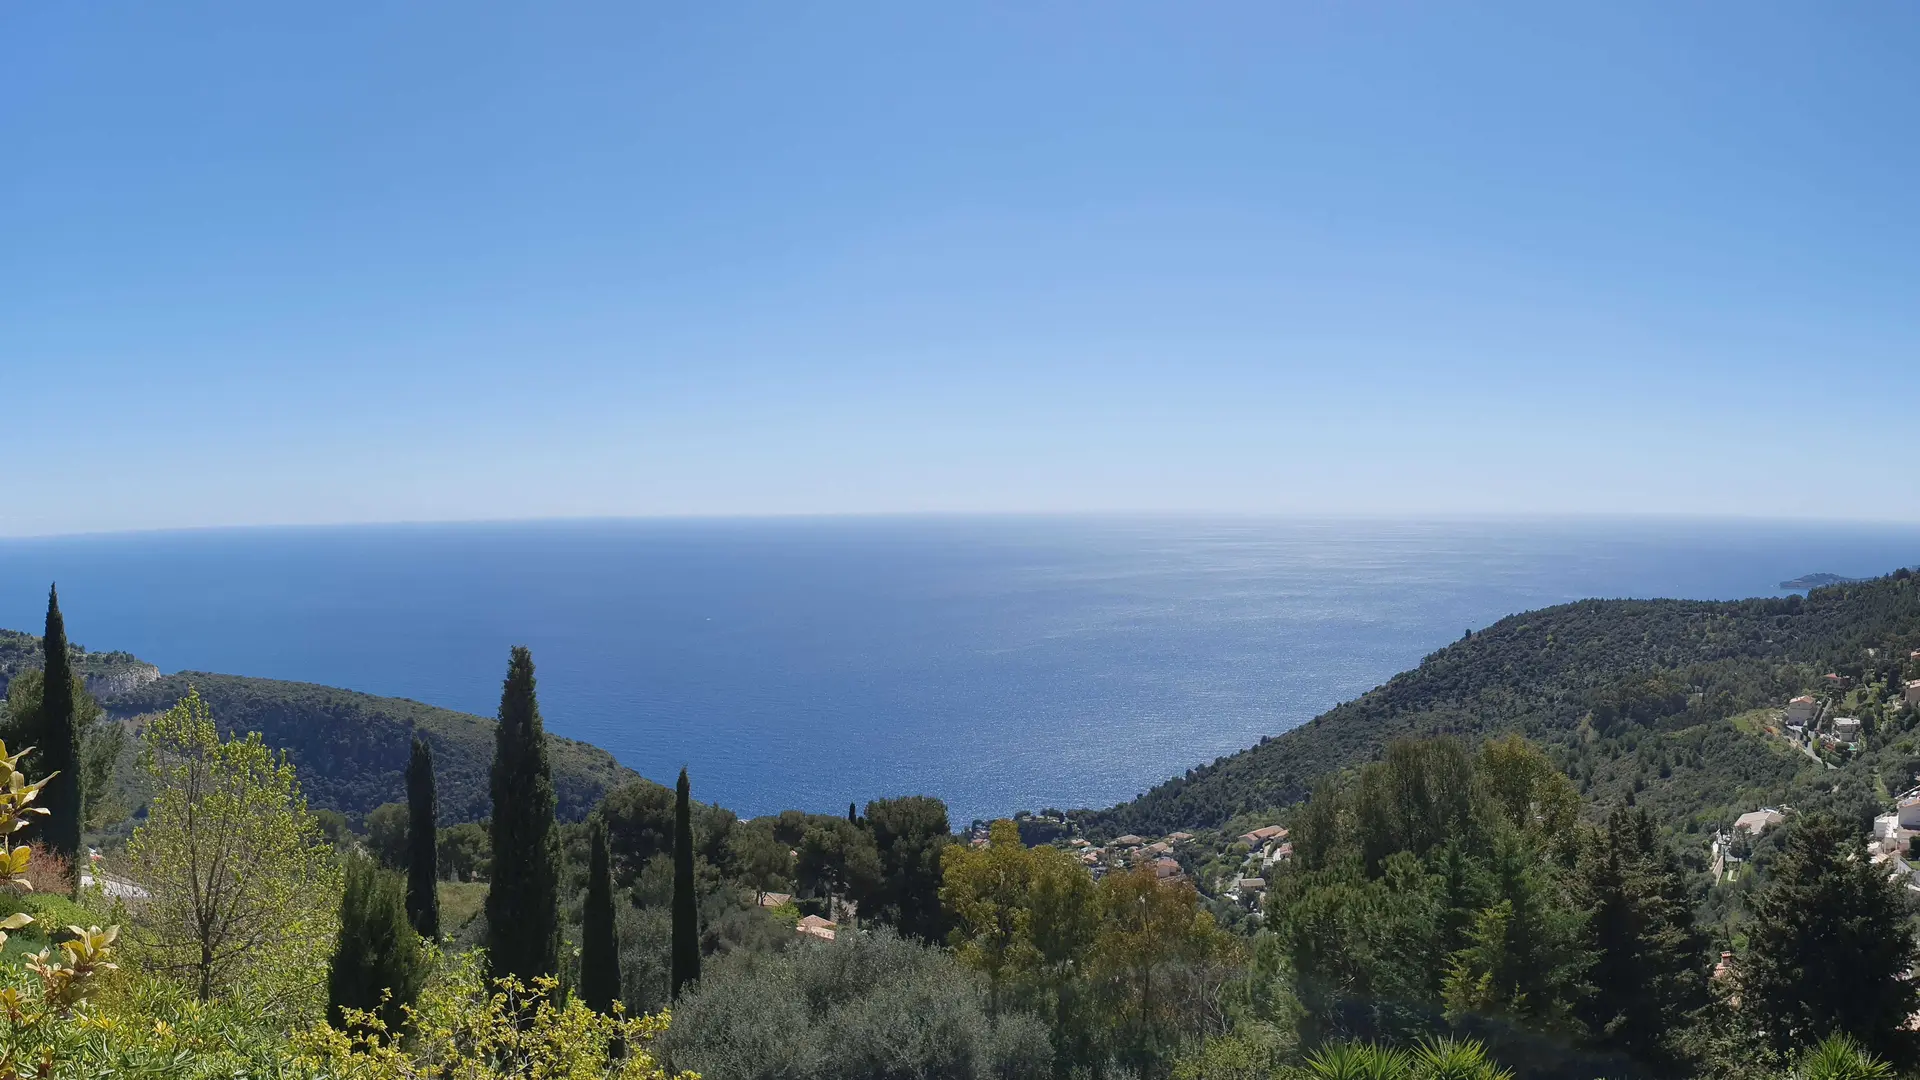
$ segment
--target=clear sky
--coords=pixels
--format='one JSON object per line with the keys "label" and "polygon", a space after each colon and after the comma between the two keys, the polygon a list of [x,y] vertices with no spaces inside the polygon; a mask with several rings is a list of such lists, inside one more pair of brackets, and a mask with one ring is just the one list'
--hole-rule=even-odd
{"label": "clear sky", "polygon": [[0,534],[256,523],[720,513],[1147,510],[1367,513],[1640,512],[1920,519],[1920,5],[1716,3],[486,4],[10,3],[0,14]]}

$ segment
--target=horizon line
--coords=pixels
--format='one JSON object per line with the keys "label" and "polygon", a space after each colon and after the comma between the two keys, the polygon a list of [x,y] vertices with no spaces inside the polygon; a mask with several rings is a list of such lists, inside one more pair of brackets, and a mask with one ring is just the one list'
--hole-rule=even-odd
{"label": "horizon line", "polygon": [[1920,519],[1838,517],[1658,511],[1459,511],[1403,513],[1368,510],[1324,511],[1282,510],[1115,509],[1111,510],[970,510],[780,511],[745,513],[690,513],[566,515],[484,518],[369,519],[319,522],[265,522],[143,527],[27,533],[0,533],[0,544],[252,532],[321,532],[366,529],[423,529],[439,527],[574,525],[975,520],[1028,520],[1079,521],[1141,519],[1205,521],[1461,523],[1638,522],[1870,527],[1920,530]]}

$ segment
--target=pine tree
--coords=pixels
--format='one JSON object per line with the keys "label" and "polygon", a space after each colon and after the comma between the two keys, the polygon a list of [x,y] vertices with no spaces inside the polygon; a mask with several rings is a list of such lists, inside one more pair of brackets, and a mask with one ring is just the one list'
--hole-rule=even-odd
{"label": "pine tree", "polygon": [[402,1007],[415,1002],[428,972],[420,938],[407,920],[402,879],[361,853],[347,860],[345,889],[342,895],[339,932],[328,980],[328,1021],[337,1028],[346,1028],[345,1008],[375,1013],[392,1030],[397,1031],[404,1018]]}
{"label": "pine tree", "polygon": [[406,906],[410,923],[423,938],[436,941],[440,934],[440,916],[438,894],[437,815],[436,787],[430,745],[417,735],[413,740],[406,775],[409,808],[407,845],[408,868]]}
{"label": "pine tree", "polygon": [[524,982],[557,974],[559,938],[557,895],[560,857],[555,819],[556,798],[535,689],[534,667],[528,649],[515,646],[504,683],[491,778],[492,810],[492,880],[486,904],[490,973],[495,979],[513,976]]}
{"label": "pine tree", "polygon": [[1831,816],[1820,814],[1793,821],[1774,863],[1771,883],[1753,900],[1748,952],[1737,963],[1742,1015],[1751,1017],[1753,1030],[1765,1032],[1776,1050],[1786,1055],[1837,1033],[1850,1035],[1872,1052],[1902,1064],[1912,1061],[1912,1033],[1903,1030],[1908,1019],[1920,1006],[1920,990],[1907,975],[1920,959],[1908,927],[1902,888],[1869,859],[1862,840]]}
{"label": "pine tree", "polygon": [[58,607],[57,587],[50,589],[44,640],[45,661],[40,724],[39,766],[50,779],[40,801],[49,812],[40,829],[42,844],[63,858],[77,872],[81,847],[83,793],[79,737],[76,721],[71,664],[63,617]]}
{"label": "pine tree", "polygon": [[592,830],[589,875],[583,916],[579,990],[582,1002],[599,1013],[610,1014],[614,1003],[620,998],[619,955],[613,908],[613,889],[605,823],[596,820]]}
{"label": "pine tree", "polygon": [[879,859],[879,885],[872,906],[875,914],[903,933],[935,944],[944,941],[948,930],[939,898],[942,854],[952,837],[945,804],[933,797],[913,796],[869,802],[866,817]]}
{"label": "pine tree", "polygon": [[1592,990],[1578,1010],[1595,1043],[1625,1053],[1657,1071],[1673,1075],[1683,1070],[1674,1045],[1677,1034],[1707,1003],[1707,937],[1696,927],[1686,877],[1672,851],[1660,840],[1645,810],[1616,810],[1581,858],[1575,888],[1576,901],[1588,914],[1585,943],[1594,960],[1586,975]]}
{"label": "pine tree", "polygon": [[690,786],[687,771],[683,767],[677,781],[673,844],[673,865],[674,873],[672,902],[671,989],[673,997],[677,999],[685,986],[699,978],[701,960],[694,876],[695,872],[690,807]]}

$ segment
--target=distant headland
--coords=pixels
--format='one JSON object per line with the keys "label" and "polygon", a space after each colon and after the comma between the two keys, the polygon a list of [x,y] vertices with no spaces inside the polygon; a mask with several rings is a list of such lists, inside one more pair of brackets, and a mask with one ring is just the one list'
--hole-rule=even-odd
{"label": "distant headland", "polygon": [[1831,573],[1812,573],[1781,582],[1779,588],[1786,590],[1803,590],[1857,582],[1865,579],[1847,577]]}

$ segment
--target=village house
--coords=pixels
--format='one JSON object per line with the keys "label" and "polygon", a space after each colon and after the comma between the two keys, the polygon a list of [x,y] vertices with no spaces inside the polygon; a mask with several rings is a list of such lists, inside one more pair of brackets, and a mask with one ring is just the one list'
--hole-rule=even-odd
{"label": "village house", "polygon": [[1920,795],[1902,798],[1897,805],[1897,816],[1899,828],[1903,829],[1920,831]]}
{"label": "village house", "polygon": [[1162,841],[1148,845],[1143,849],[1143,853],[1152,856],[1162,856],[1171,854],[1172,849],[1172,845]]}
{"label": "village house", "polygon": [[1157,879],[1161,883],[1166,884],[1184,880],[1184,872],[1177,860],[1167,857],[1155,859],[1152,865]]}
{"label": "village house", "polygon": [[799,934],[830,942],[836,939],[837,923],[815,915],[809,915],[800,919],[796,929]]}
{"label": "village house", "polygon": [[1833,723],[1833,734],[1838,741],[1850,744],[1858,743],[1861,733],[1861,722],[1858,718],[1850,717],[1837,717]]}
{"label": "village house", "polygon": [[1818,701],[1812,695],[1803,695],[1790,700],[1786,712],[1786,722],[1789,727],[1803,728],[1811,724],[1818,715]]}
{"label": "village house", "polygon": [[1767,829],[1784,822],[1784,815],[1780,810],[1773,808],[1764,808],[1740,815],[1736,820],[1733,826],[1735,830],[1743,830],[1756,837]]}
{"label": "village house", "polygon": [[1836,673],[1829,673],[1824,676],[1825,685],[1830,689],[1839,690],[1849,689],[1852,685],[1852,677]]}
{"label": "village house", "polygon": [[1193,839],[1193,834],[1182,831],[1171,833],[1166,839],[1169,842],[1176,845],[1185,843]]}
{"label": "village house", "polygon": [[1905,681],[1903,698],[1904,704],[1912,706],[1920,706],[1920,679]]}
{"label": "village house", "polygon": [[1144,838],[1133,834],[1126,834],[1116,838],[1112,842],[1112,846],[1116,848],[1134,848],[1142,846],[1145,842]]}
{"label": "village house", "polygon": [[1252,849],[1260,849],[1272,841],[1285,839],[1288,835],[1288,830],[1278,825],[1274,825],[1256,829],[1246,834],[1242,834],[1238,839],[1246,844]]}
{"label": "village house", "polygon": [[765,908],[777,908],[792,902],[793,898],[791,894],[776,892],[761,893],[759,904]]}

